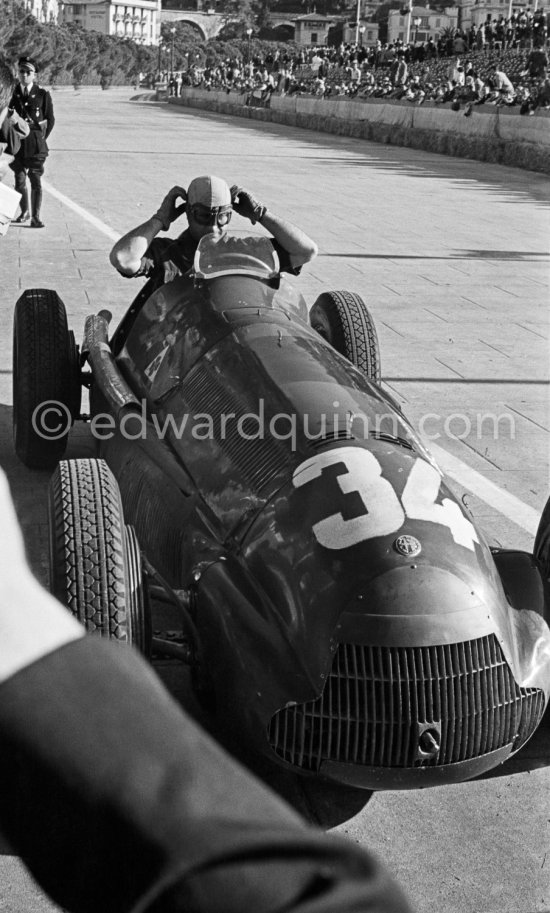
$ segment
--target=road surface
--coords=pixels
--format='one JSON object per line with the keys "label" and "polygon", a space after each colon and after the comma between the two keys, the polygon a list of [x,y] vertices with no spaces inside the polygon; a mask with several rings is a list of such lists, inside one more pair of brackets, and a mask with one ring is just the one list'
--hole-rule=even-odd
{"label": "road surface", "polygon": [[[70,324],[80,341],[85,315],[109,307],[117,321],[136,292],[139,281],[122,279],[108,264],[109,250],[115,238],[154,213],[168,188],[212,172],[248,188],[273,211],[299,224],[319,242],[320,257],[304,269],[299,285],[310,303],[325,289],[348,289],[362,294],[372,311],[380,336],[383,377],[411,419],[422,428],[441,466],[449,472],[492,544],[531,550],[538,517],[549,493],[548,329],[550,182],[544,175],[285,127],[154,104],[116,92],[54,94],[57,120],[47,166],[43,232],[15,225],[1,242],[0,461],[10,478],[33,566],[40,579],[47,580],[47,539],[45,497],[48,474],[28,471],[15,460],[11,440],[11,325],[13,305],[23,288],[55,287],[67,305]],[[434,790],[375,793],[362,811],[336,829],[377,852],[401,881],[419,913],[538,913],[550,910],[550,738],[546,724],[519,757],[489,779]],[[40,913],[52,909],[12,855],[0,857],[0,913]],[[72,434],[69,455],[92,454],[86,432]],[[235,215],[231,227],[246,229],[248,224]]]}

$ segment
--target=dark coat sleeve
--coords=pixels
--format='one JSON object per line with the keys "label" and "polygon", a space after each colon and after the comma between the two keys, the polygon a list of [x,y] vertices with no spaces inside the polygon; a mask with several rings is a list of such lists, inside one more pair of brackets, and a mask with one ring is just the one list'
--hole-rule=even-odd
{"label": "dark coat sleeve", "polygon": [[350,843],[328,837],[307,827],[287,806],[228,757],[172,700],[152,670],[130,649],[89,636],[65,646],[24,669],[0,685],[0,825],[12,848],[21,856],[36,879],[57,903],[73,913],[235,913],[338,913],[405,913],[410,910],[396,885],[372,857]]}
{"label": "dark coat sleeve", "polygon": [[43,89],[44,95],[42,106],[42,112],[43,114],[42,119],[46,121],[45,139],[47,139],[52,131],[55,124],[55,119],[52,99],[50,93]]}

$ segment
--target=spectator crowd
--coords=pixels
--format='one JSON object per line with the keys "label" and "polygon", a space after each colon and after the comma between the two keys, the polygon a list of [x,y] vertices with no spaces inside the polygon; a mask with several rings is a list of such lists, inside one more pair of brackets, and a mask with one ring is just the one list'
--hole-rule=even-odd
{"label": "spectator crowd", "polygon": [[398,41],[369,48],[351,44],[302,50],[296,54],[276,52],[263,57],[255,56],[248,62],[237,59],[229,59],[215,66],[193,66],[185,73],[159,74],[160,79],[165,78],[171,95],[179,95],[183,87],[190,86],[244,94],[248,105],[268,106],[272,95],[313,95],[321,98],[392,99],[419,105],[427,102],[450,105],[468,116],[476,105],[517,106],[522,114],[531,115],[550,106],[550,81],[548,77],[547,24],[545,11],[539,10],[529,16],[524,12],[454,33],[443,38],[407,44]]}

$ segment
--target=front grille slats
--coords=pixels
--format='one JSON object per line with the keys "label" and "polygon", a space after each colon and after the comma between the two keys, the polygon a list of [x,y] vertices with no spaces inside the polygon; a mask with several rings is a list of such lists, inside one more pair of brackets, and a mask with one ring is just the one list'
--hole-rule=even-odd
{"label": "front grille slats", "polygon": [[190,414],[218,417],[213,423],[213,437],[222,452],[240,473],[253,490],[260,493],[283,471],[288,470],[292,463],[290,450],[280,441],[269,435],[259,436],[258,422],[253,418],[246,417],[248,412],[254,416],[259,414],[259,400],[255,400],[252,391],[239,393],[226,388],[223,377],[219,376],[208,363],[200,363],[185,380],[182,386],[182,397]]}
{"label": "front grille slats", "polygon": [[[393,648],[339,644],[325,688],[317,699],[303,704],[291,705],[275,713],[269,726],[269,741],[275,753],[289,763],[305,770],[318,770],[324,760],[384,768],[392,767],[441,766],[475,758],[512,743],[516,749],[534,732],[544,709],[544,695],[540,689],[519,687],[514,680],[496,637],[492,635],[463,643],[429,647]],[[426,751],[434,734],[439,738],[439,750]],[[430,739],[419,742],[425,729],[430,729]]]}

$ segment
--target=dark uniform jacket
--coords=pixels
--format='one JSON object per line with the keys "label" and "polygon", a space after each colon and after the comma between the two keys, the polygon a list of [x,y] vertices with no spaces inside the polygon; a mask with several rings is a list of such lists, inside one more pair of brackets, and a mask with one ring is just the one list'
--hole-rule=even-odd
{"label": "dark uniform jacket", "polygon": [[29,136],[21,142],[21,147],[16,158],[23,162],[38,158],[44,160],[48,153],[48,146],[46,141],[54,126],[55,122],[52,99],[48,91],[33,83],[27,97],[21,84],[17,86],[11,100],[10,107],[28,123],[30,128]]}

